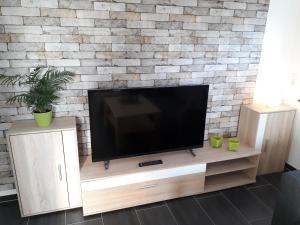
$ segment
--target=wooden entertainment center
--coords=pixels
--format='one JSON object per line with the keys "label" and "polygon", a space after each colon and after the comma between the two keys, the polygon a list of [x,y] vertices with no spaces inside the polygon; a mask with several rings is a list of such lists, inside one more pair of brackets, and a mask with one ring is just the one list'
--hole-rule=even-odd
{"label": "wooden entertainment center", "polygon": [[[82,157],[80,163],[83,209],[84,215],[90,215],[159,201],[225,189],[255,182],[258,170],[259,174],[263,174],[282,171],[288,154],[289,145],[295,111],[292,107],[285,105],[270,108],[262,105],[247,105],[242,107],[238,132],[238,136],[241,143],[240,149],[236,152],[228,152],[226,140],[221,149],[213,149],[206,141],[203,148],[194,149],[195,158],[187,151],[181,151],[113,160],[111,161],[109,170],[105,170],[102,162],[91,163],[91,157]],[[162,160],[163,164],[139,168],[138,163],[150,160]]]}
{"label": "wooden entertainment center", "polygon": [[[260,152],[243,144],[238,152],[231,152],[227,151],[225,142],[221,149],[212,149],[206,141],[204,148],[194,150],[196,157],[194,157],[187,151],[181,151],[113,160],[111,161],[109,170],[105,170],[102,162],[98,162],[92,163],[90,157],[82,157],[80,165],[81,171],[81,181],[83,208],[84,215],[88,215],[120,209],[175,198],[219,190],[255,182]],[[161,159],[163,164],[145,167],[138,167],[138,162]]]}
{"label": "wooden entertainment center", "polygon": [[[82,206],[84,216],[176,198],[220,190],[256,182],[257,170],[262,174],[282,171],[288,152],[295,110],[294,108],[284,105],[276,108],[254,105],[242,106],[239,126],[238,137],[241,142],[240,149],[236,152],[227,151],[227,139],[221,149],[213,149],[206,141],[203,148],[193,149],[196,156],[192,156],[189,151],[180,151],[111,160],[109,170],[105,170],[103,162],[92,162],[90,157],[81,157],[79,166],[78,157],[75,117],[56,118],[49,128],[40,128],[36,127],[33,120],[16,122],[7,134],[8,143],[19,201],[22,216],[29,216]],[[139,167],[138,163],[152,160],[162,160],[163,164],[143,167]]]}

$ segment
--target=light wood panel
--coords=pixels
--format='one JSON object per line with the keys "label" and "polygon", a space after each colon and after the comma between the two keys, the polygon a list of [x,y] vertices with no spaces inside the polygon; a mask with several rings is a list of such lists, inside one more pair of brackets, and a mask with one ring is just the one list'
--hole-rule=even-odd
{"label": "light wood panel", "polygon": [[[259,152],[248,146],[242,143],[240,149],[236,152],[231,152],[227,150],[227,139],[221,149],[214,149],[209,146],[207,141],[202,149],[195,149],[196,157],[194,157],[187,151],[170,152],[159,154],[120,159],[110,161],[110,169],[105,171],[103,162],[96,162],[92,163],[90,157],[81,158],[81,179],[84,215],[89,215],[138,205],[196,194],[214,189],[221,189],[241,185],[248,183],[255,182],[256,179],[245,173],[245,169],[256,170],[258,163]],[[205,166],[207,164],[212,166],[209,174],[222,173],[221,177],[229,177],[221,179],[221,183],[216,184],[213,179],[208,181],[208,189],[203,190],[204,186],[205,173],[196,173],[192,174],[192,171],[186,175],[174,175],[158,180],[133,182],[127,185],[122,185],[122,182],[109,188],[103,188],[100,184],[110,182],[110,180],[121,180],[125,177],[129,177],[139,174],[160,174],[166,171],[177,171],[187,167],[198,168]],[[163,161],[163,164],[146,167],[138,167],[138,163],[144,161],[154,160],[159,159]],[[235,171],[239,169],[238,176],[234,176],[230,171]],[[255,157],[256,161],[251,160]],[[224,181],[224,186],[221,185]]]}
{"label": "light wood panel", "polygon": [[246,106],[242,106],[240,114],[240,117],[238,129],[238,137],[241,142],[246,144],[254,148],[256,147],[257,129],[258,131],[259,122],[259,118],[260,114],[252,110]]}
{"label": "light wood panel", "polygon": [[176,177],[134,184],[112,188],[93,191],[83,193],[83,205],[84,215],[89,215],[101,212],[105,212],[140,205],[160,201],[186,196],[194,194],[201,193],[204,191],[204,181],[205,173],[198,173],[200,174],[195,174]]}
{"label": "light wood panel", "polygon": [[54,118],[50,127],[45,128],[36,126],[34,120],[19,121],[15,122],[7,133],[8,147],[12,164],[15,182],[18,195],[21,214],[23,216],[30,216],[82,206],[79,166],[75,117],[63,117],[61,118]]}
{"label": "light wood panel", "polygon": [[206,177],[205,182],[205,187],[204,191],[207,192],[211,192],[234,187],[252,183],[256,182],[255,178],[251,178],[245,171],[237,171],[235,172],[229,173]]}
{"label": "light wood panel", "polygon": [[[250,157],[248,158],[244,158],[231,160],[207,164],[207,167],[206,176],[210,176],[214,175],[227,173],[230,172],[243,170],[251,168],[255,168],[259,165],[258,164],[257,160],[254,163],[254,161],[250,159],[254,157]],[[258,159],[258,156],[254,156],[255,160],[256,159]]]}
{"label": "light wood panel", "polygon": [[65,167],[61,132],[49,132],[49,133],[14,135],[9,136],[9,139],[11,147],[11,153],[13,160],[13,164],[17,181],[18,191],[21,207],[22,214],[26,216],[57,209],[65,208],[69,206],[68,192]]}
{"label": "light wood panel", "polygon": [[295,108],[286,105],[282,105],[277,107],[269,107],[264,105],[255,104],[249,105],[242,106],[238,132],[238,136],[241,141],[250,145],[262,153],[260,159],[258,171],[258,174],[265,174],[277,172],[282,172],[289,153],[289,148],[292,129],[295,113]]}
{"label": "light wood panel", "polygon": [[177,167],[169,169],[165,169],[154,171],[150,171],[131,174],[125,174],[121,176],[106,177],[105,179],[99,179],[91,181],[82,182],[81,187],[83,192],[102,189],[106,189],[116,187],[132,184],[141,183],[155,180],[164,179],[169,179],[167,178],[182,176],[195,174],[202,173],[206,171],[206,164],[197,164],[193,165],[188,165],[181,167]]}
{"label": "light wood panel", "polygon": [[279,113],[284,112],[295,111],[295,108],[286,104],[282,104],[278,106],[270,106],[263,104],[250,104],[246,106],[253,111],[254,111],[261,114],[265,113],[269,114],[270,113]]}
{"label": "light wood panel", "polygon": [[11,127],[7,133],[7,135],[12,135],[28,133],[34,133],[49,132],[65,130],[72,129],[74,130],[74,127],[76,130],[76,124],[75,117],[59,117],[61,118],[56,118],[54,119],[49,127],[37,127],[34,120],[28,120],[18,121],[14,123],[13,123]]}
{"label": "light wood panel", "polygon": [[258,157],[249,157],[248,159],[252,164],[256,164],[257,166],[251,169],[247,170],[247,172],[248,176],[252,179],[256,179],[257,173],[259,162],[260,156]]}
{"label": "light wood panel", "polygon": [[289,111],[291,112],[272,113],[268,115],[263,141],[262,148],[262,152],[261,156],[258,170],[258,174],[265,174],[269,173],[280,172],[284,170],[285,163],[288,157],[291,135],[295,113],[294,111]]}
{"label": "light wood panel", "polygon": [[63,130],[62,132],[63,142],[65,161],[66,170],[68,186],[68,191],[69,197],[70,207],[78,207],[82,205],[81,194],[80,178],[79,163],[78,151],[77,142],[77,135],[76,130],[72,129],[74,130]]}
{"label": "light wood panel", "polygon": [[[109,170],[105,170],[103,162],[96,162],[92,163],[91,157],[81,157],[80,171],[81,175],[81,182],[90,181],[92,180],[103,179],[107,177],[119,176],[123,176],[125,174],[137,173],[149,171],[157,171],[163,169],[173,168],[188,165],[208,163],[241,158],[250,156],[259,155],[260,153],[259,151],[255,151],[254,148],[248,146],[242,143],[240,149],[236,152],[231,152],[227,150],[227,140],[225,139],[222,149],[214,149],[210,147],[208,142],[205,143],[203,148],[195,149],[194,150],[196,157],[192,157],[192,156],[188,151],[184,151],[172,152],[128,158],[112,160],[110,162],[110,166]],[[154,160],[158,160],[158,159],[162,160],[163,164],[145,167],[139,167],[138,164],[140,162]]]}

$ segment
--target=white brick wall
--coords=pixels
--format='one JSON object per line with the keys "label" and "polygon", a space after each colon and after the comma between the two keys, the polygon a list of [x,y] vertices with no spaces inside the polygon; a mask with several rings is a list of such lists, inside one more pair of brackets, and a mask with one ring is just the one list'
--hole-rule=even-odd
{"label": "white brick wall", "polygon": [[159,13],[175,14],[183,14],[183,7],[171,6],[167,6],[157,5],[156,8],[156,12]]}
{"label": "white brick wall", "polygon": [[[61,69],[74,71],[76,75],[74,82],[66,86],[67,89],[60,92],[61,98],[54,109],[56,116],[76,116],[78,123],[78,130],[80,153],[85,155],[90,144],[87,90],[95,88],[153,87],[201,84],[210,84],[206,132],[206,138],[208,133],[218,132],[229,136],[236,135],[240,104],[251,102],[254,89],[268,7],[268,1],[252,0],[121,0],[114,1],[57,0],[0,0],[0,73],[10,75],[28,73],[31,68],[40,64],[56,66]],[[13,180],[8,176],[10,169],[4,139],[4,131],[8,129],[12,121],[33,118],[26,107],[17,105],[6,105],[5,100],[15,92],[22,92],[27,88],[0,87],[0,168],[6,168],[7,172],[5,176],[0,172],[0,190],[11,189]]]}
{"label": "white brick wall", "polygon": [[246,3],[232,2],[224,2],[224,8],[231,9],[240,9],[245,10],[247,8],[247,4]]}
{"label": "white brick wall", "polygon": [[79,49],[79,44],[77,43],[45,43],[45,50],[48,51],[78,51]]}
{"label": "white brick wall", "polygon": [[112,11],[125,11],[125,4],[123,3],[115,3],[99,2],[95,2],[94,5],[94,9],[96,10],[107,11],[105,10]]}
{"label": "white brick wall", "polygon": [[141,20],[156,21],[169,21],[169,14],[155,13],[141,13]]}
{"label": "white brick wall", "polygon": [[[41,8],[41,16],[50,17],[58,17],[71,18],[75,18],[76,16],[76,12],[75,10],[67,9],[57,9],[45,8]],[[28,9],[26,8],[25,10],[27,11]],[[36,8],[35,8],[35,9],[39,10]],[[78,18],[80,18],[79,16]]]}
{"label": "white brick wall", "polygon": [[61,25],[62,26],[72,26],[72,27],[76,26],[93,27],[94,25],[94,20],[92,19],[73,18],[62,18],[60,19]]}
{"label": "white brick wall", "polygon": [[210,11],[210,15],[213,16],[230,16],[230,17],[234,15],[234,10],[222,9],[211,9]]}
{"label": "white brick wall", "polygon": [[76,10],[77,19],[78,18],[90,18],[105,19],[109,19],[109,12],[107,11],[102,11],[98,12],[100,11],[86,10]]}
{"label": "white brick wall", "polygon": [[53,8],[57,8],[58,6],[58,0],[21,0],[21,5],[24,7],[40,7]]}
{"label": "white brick wall", "polygon": [[5,32],[7,33],[18,34],[22,34],[26,33],[31,34],[42,34],[43,32],[40,26],[22,26],[18,25],[20,26],[5,25]]}
{"label": "white brick wall", "polygon": [[40,10],[37,8],[32,8],[14,7],[2,7],[1,9],[2,15],[8,15],[13,16],[11,15],[20,16],[40,16]]}
{"label": "white brick wall", "polygon": [[60,67],[67,66],[80,66],[80,61],[77,59],[61,59],[55,60],[57,59],[50,59],[52,60],[47,60],[47,64],[50,66]]}

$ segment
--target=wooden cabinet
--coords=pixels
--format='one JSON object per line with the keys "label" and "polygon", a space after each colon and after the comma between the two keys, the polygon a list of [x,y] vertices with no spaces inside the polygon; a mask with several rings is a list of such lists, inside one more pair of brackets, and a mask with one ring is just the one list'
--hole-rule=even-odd
{"label": "wooden cabinet", "polygon": [[10,153],[15,179],[16,188],[18,192],[19,201],[21,212],[23,216],[28,216],[75,207],[81,206],[81,196],[77,142],[75,118],[61,118],[55,119],[49,128],[42,128],[34,126],[34,121],[22,121],[15,123],[9,131],[7,136],[9,145]]}
{"label": "wooden cabinet", "polygon": [[295,113],[295,109],[287,105],[283,105],[276,107],[269,107],[261,105],[247,105],[242,107],[241,111],[238,135],[241,141],[248,144],[261,152],[258,170],[258,175],[276,172],[282,172],[288,157],[291,135]]}
{"label": "wooden cabinet", "polygon": [[[204,191],[204,182],[206,166],[205,163],[195,162],[192,164],[186,164],[177,158],[178,154],[173,155],[169,153],[164,157],[160,154],[151,155],[115,160],[110,161],[110,166],[109,170],[105,170],[101,162],[97,162],[93,163],[85,162],[85,166],[82,165],[81,176],[81,182],[83,205],[83,212],[85,216],[89,215],[141,205],[201,193]],[[138,167],[139,160],[148,160],[156,156],[164,162],[164,164],[145,167]],[[193,157],[186,153],[183,156]]]}
{"label": "wooden cabinet", "polygon": [[[260,152],[256,151],[252,148],[241,143],[240,149],[236,152],[231,152],[227,150],[227,141],[225,138],[223,147],[219,149],[212,149],[206,141],[203,148],[194,149],[195,158],[187,151],[170,152],[111,160],[109,170],[105,170],[102,162],[92,162],[90,157],[81,157],[81,182],[83,205],[83,213],[85,216],[109,211],[177,198],[239,186],[255,182],[259,156]],[[144,167],[138,167],[139,162],[151,161],[152,160],[162,160],[163,164]]]}
{"label": "wooden cabinet", "polygon": [[[97,213],[104,212],[137,206],[138,205],[146,204],[176,198],[183,197],[195,194],[199,194],[204,192],[204,184],[205,172],[199,172],[199,173],[181,176],[170,177],[166,178],[149,181],[141,182],[125,185],[120,184],[120,185],[103,189],[99,188],[89,191],[83,191],[83,206],[85,215],[89,215]],[[83,184],[83,186],[87,187],[93,184]],[[161,171],[155,171],[158,173]]]}
{"label": "wooden cabinet", "polygon": [[46,132],[48,133],[16,135],[10,136],[10,140],[18,188],[21,199],[22,210],[25,216],[34,213],[50,211],[54,209],[62,209],[69,206],[67,191],[67,183],[62,140],[62,136],[60,132]]}

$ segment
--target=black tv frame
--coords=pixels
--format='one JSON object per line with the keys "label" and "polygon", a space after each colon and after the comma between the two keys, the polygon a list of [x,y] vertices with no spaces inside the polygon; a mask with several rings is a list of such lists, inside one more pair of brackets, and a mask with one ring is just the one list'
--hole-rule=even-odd
{"label": "black tv frame", "polygon": [[[92,89],[88,90],[89,113],[90,127],[91,140],[92,154],[92,161],[95,162],[104,161],[106,170],[109,166],[109,161],[111,160],[125,158],[147,155],[160,153],[169,152],[183,151],[183,150],[191,152],[192,156],[195,156],[192,150],[192,149],[197,148],[203,148],[204,136],[203,134],[203,142],[198,145],[193,145],[175,148],[167,148],[167,149],[148,152],[144,152],[132,154],[120,155],[113,157],[103,157],[99,158],[95,156],[93,149],[93,133],[92,129],[95,125],[93,120],[92,117],[95,116],[91,111],[91,98],[90,93],[95,92],[107,92],[109,91],[116,92],[124,90],[137,90],[148,89],[169,88],[174,88],[187,87],[200,86],[206,89],[205,101],[206,103],[205,107],[205,111],[207,111],[208,94],[209,90],[209,85],[184,85],[186,86],[156,87],[144,87],[130,88],[108,89]],[[206,113],[204,116],[204,121],[206,121]],[[204,124],[204,131],[205,129],[205,122]]]}

